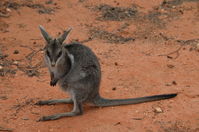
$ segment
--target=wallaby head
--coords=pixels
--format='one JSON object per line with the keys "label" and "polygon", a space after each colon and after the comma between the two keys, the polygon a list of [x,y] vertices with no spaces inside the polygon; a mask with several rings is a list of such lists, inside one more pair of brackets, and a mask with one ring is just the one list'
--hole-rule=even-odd
{"label": "wallaby head", "polygon": [[71,28],[67,29],[69,30],[64,31],[64,33],[60,36],[57,38],[52,38],[41,25],[39,27],[41,32],[43,36],[46,41],[46,45],[44,49],[44,53],[46,62],[48,66],[54,67],[60,62],[63,57],[63,59],[66,58],[62,56],[65,56],[67,52],[65,48],[64,47],[63,49],[64,45],[63,43],[66,38],[71,30]]}

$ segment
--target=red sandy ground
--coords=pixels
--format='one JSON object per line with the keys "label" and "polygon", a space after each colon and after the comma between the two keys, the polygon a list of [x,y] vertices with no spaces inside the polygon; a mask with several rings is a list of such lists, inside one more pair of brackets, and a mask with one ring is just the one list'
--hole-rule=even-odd
{"label": "red sandy ground", "polygon": [[[9,15],[8,17],[0,17],[0,53],[9,55],[1,61],[3,69],[8,68],[15,69],[17,73],[13,74],[8,73],[0,77],[0,129],[8,129],[15,132],[101,132],[158,132],[195,132],[199,131],[199,43],[199,2],[195,1],[184,1],[180,4],[174,5],[168,9],[154,9],[164,1],[160,0],[136,0],[132,2],[131,0],[126,0],[122,2],[118,0],[106,0],[99,2],[88,0],[54,0],[49,4],[44,3],[48,0],[43,1],[35,0],[29,2],[33,4],[39,4],[56,9],[52,14],[39,14],[37,9],[21,6],[16,10],[12,8],[2,8],[3,13]],[[45,122],[36,122],[41,116],[70,111],[72,109],[72,105],[35,106],[34,103],[41,100],[60,98],[64,98],[68,96],[57,87],[51,87],[49,84],[49,74],[46,67],[44,67],[41,49],[44,47],[44,41],[40,34],[38,27],[41,23],[52,36],[57,36],[58,33],[69,27],[73,28],[67,42],[75,40],[80,41],[86,40],[90,37],[89,28],[93,27],[126,37],[133,37],[136,41],[129,41],[122,43],[112,43],[106,41],[106,37],[96,37],[83,43],[88,46],[95,52],[99,59],[102,67],[102,80],[100,92],[102,96],[109,98],[123,98],[147,96],[156,94],[173,93],[178,93],[177,97],[172,99],[140,104],[134,105],[100,108],[84,105],[84,114],[80,116]],[[164,20],[166,24],[162,26],[158,26],[159,22],[151,22],[146,19],[133,18],[120,21],[102,20],[95,19],[101,14],[91,8],[102,4],[120,7],[132,7],[132,4],[137,5],[139,11],[143,14],[151,13],[150,11],[168,12],[172,16],[164,15],[159,17],[160,20]],[[29,77],[25,71],[27,71],[27,66],[35,66],[37,71],[36,76]],[[117,30],[127,23],[129,25],[121,31]],[[155,108],[160,108],[163,112],[159,113],[155,112]],[[14,0],[20,4],[25,2],[22,0]],[[27,59],[27,56],[33,53],[32,59]],[[7,65],[3,65],[5,61],[12,62]],[[14,54],[15,49],[19,51],[19,54]]]}

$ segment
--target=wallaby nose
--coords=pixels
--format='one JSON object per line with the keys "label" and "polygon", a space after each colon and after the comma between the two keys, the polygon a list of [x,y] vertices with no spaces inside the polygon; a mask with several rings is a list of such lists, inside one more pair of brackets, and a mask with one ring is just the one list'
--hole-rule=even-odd
{"label": "wallaby nose", "polygon": [[52,62],[51,65],[53,67],[55,67],[55,62]]}

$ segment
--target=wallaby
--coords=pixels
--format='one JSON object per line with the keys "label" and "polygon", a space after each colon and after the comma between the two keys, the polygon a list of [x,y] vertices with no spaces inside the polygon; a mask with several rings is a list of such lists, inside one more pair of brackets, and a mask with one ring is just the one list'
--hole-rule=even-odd
{"label": "wallaby", "polygon": [[109,106],[123,105],[134,104],[171,98],[175,97],[177,95],[176,93],[172,94],[166,94],[150,96],[137,98],[123,99],[107,99],[100,97],[99,90],[101,78],[101,71],[99,62],[96,56],[91,49],[86,46],[79,43],[75,43],[65,44],[63,43],[66,38],[71,30],[71,28],[67,30],[59,37],[54,39],[48,34],[42,26],[39,26],[41,33],[46,41],[46,45],[44,49],[44,57],[50,73],[51,78],[50,85],[54,86],[58,83],[62,89],[70,94],[71,98],[65,99],[60,99],[41,101],[39,101],[35,104],[40,105],[48,105],[60,103],[73,103],[74,105],[73,110],[70,112],[62,113],[49,116],[45,116],[39,119],[39,121],[55,120],[64,117],[69,117],[83,114],[83,110],[82,103],[88,102],[100,107]]}

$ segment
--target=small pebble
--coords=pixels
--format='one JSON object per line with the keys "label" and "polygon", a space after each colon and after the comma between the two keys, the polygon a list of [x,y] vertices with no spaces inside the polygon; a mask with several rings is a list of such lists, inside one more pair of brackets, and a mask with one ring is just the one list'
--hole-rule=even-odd
{"label": "small pebble", "polygon": [[114,126],[122,124],[120,123],[122,122],[118,122],[114,124]]}
{"label": "small pebble", "polygon": [[47,19],[47,22],[51,22],[51,19]]}
{"label": "small pebble", "polygon": [[21,119],[25,120],[29,120],[29,118],[25,117]]}
{"label": "small pebble", "polygon": [[3,66],[0,66],[0,70],[4,69],[3,68]]}
{"label": "small pebble", "polygon": [[169,68],[174,68],[176,66],[169,64],[166,66]]}
{"label": "small pebble", "polygon": [[13,63],[14,65],[18,65],[20,63],[18,61],[14,61]]}
{"label": "small pebble", "polygon": [[19,54],[19,52],[20,51],[16,50],[12,53],[15,54]]}
{"label": "small pebble", "polygon": [[173,86],[174,85],[177,85],[176,81],[172,81]]}
{"label": "small pebble", "polygon": [[165,9],[161,9],[160,12],[163,12],[161,13],[165,12]]}
{"label": "small pebble", "polygon": [[6,8],[6,11],[11,12],[12,12],[10,8]]}
{"label": "small pebble", "polygon": [[46,0],[45,4],[52,4],[54,2],[51,0],[47,1]]}
{"label": "small pebble", "polygon": [[165,86],[171,86],[173,84],[167,83],[166,82]]}
{"label": "small pebble", "polygon": [[112,90],[116,90],[116,87],[113,87]]}
{"label": "small pebble", "polygon": [[173,59],[173,57],[169,56],[166,57],[169,59]]}
{"label": "small pebble", "polygon": [[5,100],[9,99],[8,98],[7,96],[0,96],[0,99]]}
{"label": "small pebble", "polygon": [[196,43],[196,48],[198,51],[199,47],[199,43],[197,45]]}
{"label": "small pebble", "polygon": [[159,107],[155,107],[154,110],[155,113],[163,113],[163,110]]}

